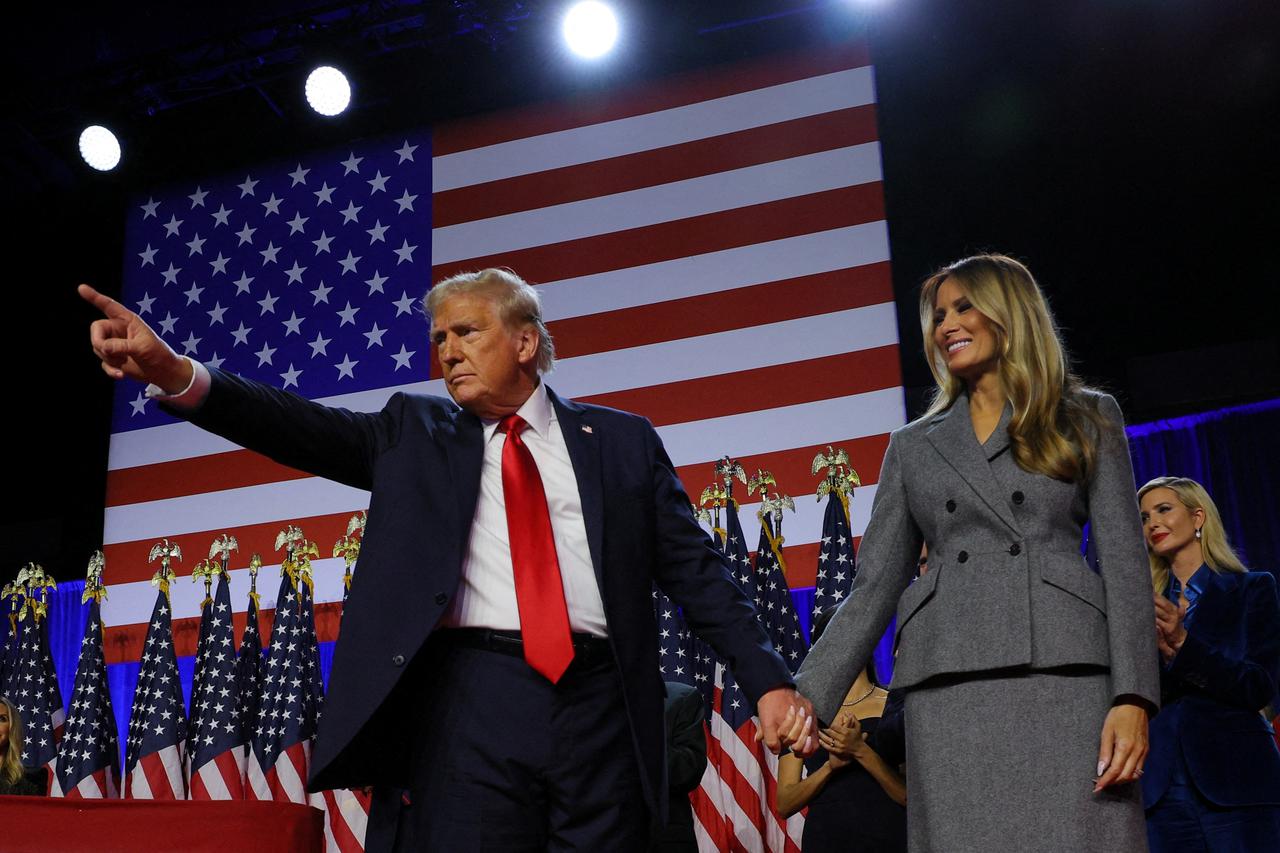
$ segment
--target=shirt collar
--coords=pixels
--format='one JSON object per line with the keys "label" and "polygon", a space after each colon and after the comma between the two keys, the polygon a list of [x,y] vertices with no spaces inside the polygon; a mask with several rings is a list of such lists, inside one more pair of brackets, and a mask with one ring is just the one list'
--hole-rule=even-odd
{"label": "shirt collar", "polygon": [[[1188,579],[1182,591],[1191,602],[1197,599],[1205,590],[1210,580],[1211,570],[1203,563]],[[1169,598],[1176,600],[1176,592],[1180,581],[1170,571]]]}
{"label": "shirt collar", "polygon": [[[528,424],[528,429],[544,439],[548,437],[551,423],[556,419],[555,414],[547,393],[545,383],[539,381],[533,392],[516,413]],[[485,444],[487,444],[497,430],[498,420],[481,419]]]}

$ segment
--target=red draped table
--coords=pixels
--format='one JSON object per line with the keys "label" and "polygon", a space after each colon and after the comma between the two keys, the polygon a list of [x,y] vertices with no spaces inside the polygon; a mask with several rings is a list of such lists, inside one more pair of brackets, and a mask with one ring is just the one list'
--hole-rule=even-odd
{"label": "red draped table", "polygon": [[324,850],[323,812],[309,806],[283,803],[234,801],[204,802],[191,801],[169,802],[141,800],[77,800],[0,796],[0,848],[6,853],[39,853],[85,851],[96,853],[134,853],[139,850],[196,853],[301,853]]}

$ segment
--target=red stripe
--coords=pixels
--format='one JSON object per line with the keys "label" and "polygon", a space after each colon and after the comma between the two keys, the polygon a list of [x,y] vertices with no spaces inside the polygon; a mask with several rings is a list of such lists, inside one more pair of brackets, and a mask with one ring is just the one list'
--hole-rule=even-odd
{"label": "red stripe", "polygon": [[213,799],[208,790],[203,780],[198,774],[198,770],[191,773],[190,786],[190,794],[189,799],[195,801],[208,801]]}
{"label": "red stripe", "polygon": [[[708,737],[707,746],[708,759],[726,785],[742,813],[746,816],[755,832],[763,838],[763,824],[759,795],[756,789],[741,773],[717,737]],[[730,816],[730,823],[737,827],[733,822],[734,816]],[[736,836],[736,832],[731,832],[730,836]]]}
{"label": "red stripe", "polygon": [[772,323],[875,305],[894,301],[889,263],[883,262],[806,276],[553,321],[549,325],[560,358],[568,358],[752,327],[764,322]]}
{"label": "red stripe", "polygon": [[[108,567],[107,574],[112,584],[148,580],[154,575],[154,568],[146,561],[155,539],[147,539],[105,545],[104,552]],[[265,563],[272,563],[280,558],[274,548],[276,536],[285,525],[285,521],[274,521],[237,527],[235,533],[240,548],[230,567],[234,570],[248,565],[252,554],[259,554]],[[347,524],[353,512],[337,513],[300,519],[290,522],[301,527],[308,539],[316,542],[322,553],[330,552],[333,544],[345,534]],[[170,536],[170,541],[178,544],[186,554],[206,554],[210,543],[222,530],[218,529]],[[178,575],[177,582],[189,582],[190,568],[175,566]],[[265,575],[259,578],[264,589],[270,581]]]}
{"label": "red stripe", "polygon": [[659,385],[583,397],[579,401],[630,411],[646,416],[657,426],[689,422],[830,399],[894,387],[900,384],[898,346],[893,345],[868,350]]}
{"label": "red stripe", "polygon": [[[761,468],[771,471],[782,491],[799,500],[804,499],[816,489],[820,479],[811,473],[812,463],[816,455],[827,448],[825,444],[809,446],[771,453],[736,457],[745,470],[752,473]],[[858,473],[864,486],[876,483],[889,438],[888,433],[856,439],[833,440],[831,444],[848,452],[851,464]],[[679,467],[675,470],[691,496],[696,497],[700,495],[704,487],[718,481],[715,475],[713,460]],[[745,486],[735,483],[735,495],[740,503],[749,503],[753,500],[747,495]]]}
{"label": "red stripe", "polygon": [[455,273],[489,267],[505,266],[517,270],[529,282],[547,282],[649,264],[884,219],[882,184],[878,181],[672,221],[439,265],[432,268],[432,281],[438,281]]}
{"label": "red stripe", "polygon": [[[145,640],[148,622],[107,627],[104,631],[104,656],[107,663],[135,662],[140,659]],[[315,614],[317,638],[321,642],[337,640],[341,617],[341,602],[315,604]],[[181,657],[195,655],[199,631],[199,616],[173,620],[175,654]],[[269,638],[274,615],[274,608],[259,612],[259,627],[262,638]],[[242,611],[233,614],[237,643],[243,632],[246,613]]]}
{"label": "red stripe", "polygon": [[866,45],[859,42],[840,45],[827,51],[815,51],[789,57],[780,57],[708,71],[701,70],[639,86],[624,92],[611,91],[594,99],[536,105],[520,110],[447,124],[433,131],[432,155],[437,156],[631,116],[645,114],[867,65],[869,61]]}
{"label": "red stripe", "polygon": [[651,150],[441,191],[432,195],[432,228],[438,228],[470,221],[608,195],[791,158],[877,140],[875,105],[867,105],[791,120]]}
{"label": "red stripe", "polygon": [[310,474],[282,465],[252,451],[236,450],[161,463],[111,470],[107,476],[106,506],[110,507],[155,500],[182,495],[198,494],[230,488],[306,478]]}
{"label": "red stripe", "polygon": [[326,790],[322,794],[325,805],[326,819],[335,844],[340,853],[360,853],[364,848],[363,841],[357,838],[346,821],[341,809],[334,791]]}
{"label": "red stripe", "polygon": [[715,803],[700,785],[690,795],[690,801],[694,816],[717,851],[724,851],[728,849],[728,841],[729,831],[724,817],[718,810]]}
{"label": "red stripe", "polygon": [[151,792],[151,799],[158,800],[174,800],[185,799],[185,792],[174,791],[170,783],[168,774],[159,752],[153,752],[141,757],[137,763],[142,769]]}

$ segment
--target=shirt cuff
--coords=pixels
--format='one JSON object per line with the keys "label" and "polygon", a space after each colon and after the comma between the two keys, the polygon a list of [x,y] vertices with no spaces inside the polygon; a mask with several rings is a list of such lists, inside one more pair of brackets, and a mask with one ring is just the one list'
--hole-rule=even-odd
{"label": "shirt cuff", "polygon": [[186,388],[175,394],[167,394],[157,385],[149,383],[144,392],[147,398],[154,399],[173,409],[191,411],[202,405],[208,395],[211,385],[211,377],[206,367],[201,363],[186,356],[182,356],[192,365],[192,378]]}

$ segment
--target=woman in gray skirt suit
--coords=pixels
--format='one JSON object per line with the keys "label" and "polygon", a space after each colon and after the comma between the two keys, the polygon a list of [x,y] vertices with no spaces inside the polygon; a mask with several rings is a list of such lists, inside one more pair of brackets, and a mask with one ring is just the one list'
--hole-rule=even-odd
{"label": "woman in gray skirt suit", "polygon": [[[798,673],[799,690],[812,699],[818,719],[829,722],[897,608],[897,658],[892,687],[906,691],[909,849],[914,852],[1146,851],[1146,835],[1138,779],[1146,753],[1148,719],[1157,710],[1159,684],[1148,567],[1121,413],[1113,397],[1085,388],[1071,373],[1047,302],[1027,268],[1006,256],[980,254],[935,272],[923,285],[920,307],[926,353],[939,389],[925,416],[893,433],[885,456],[852,592]],[[1082,529],[1088,521],[1101,572],[1092,571],[1081,556]],[[928,543],[930,571],[911,584],[922,542]]]}

